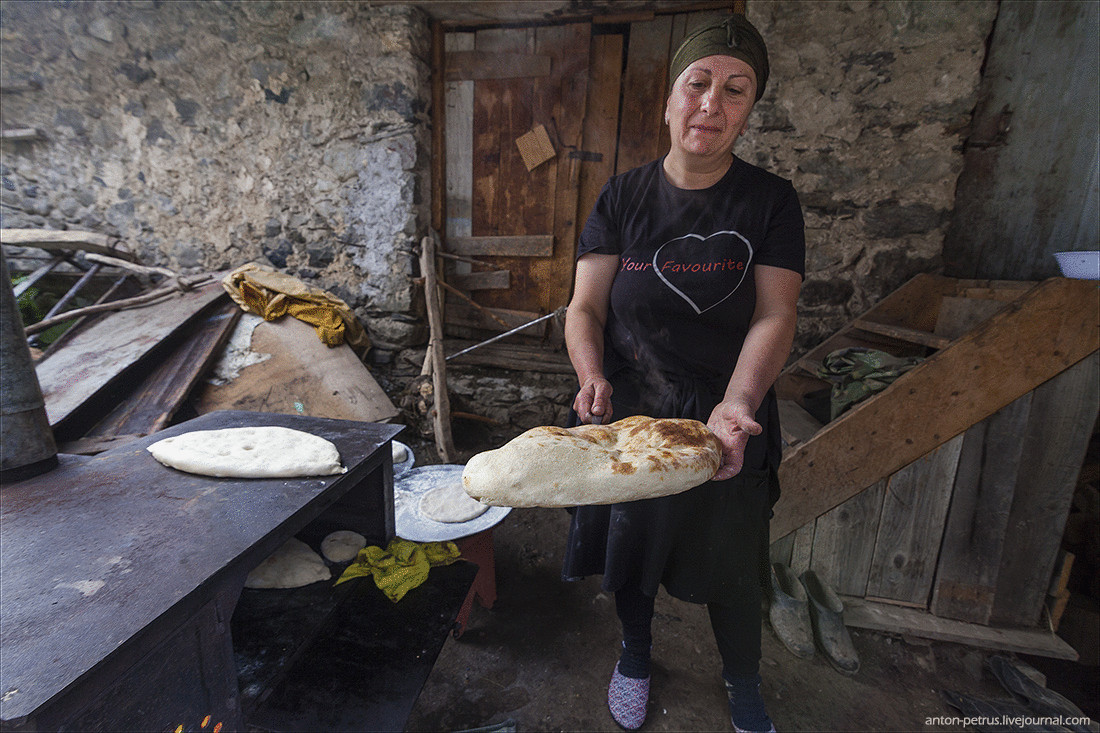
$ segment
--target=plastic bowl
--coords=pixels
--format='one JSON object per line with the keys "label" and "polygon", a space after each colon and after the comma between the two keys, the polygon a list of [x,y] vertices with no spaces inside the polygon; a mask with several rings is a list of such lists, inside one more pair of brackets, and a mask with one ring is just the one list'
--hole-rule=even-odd
{"label": "plastic bowl", "polygon": [[1092,280],[1100,280],[1100,251],[1069,251],[1054,253],[1063,275],[1070,278]]}

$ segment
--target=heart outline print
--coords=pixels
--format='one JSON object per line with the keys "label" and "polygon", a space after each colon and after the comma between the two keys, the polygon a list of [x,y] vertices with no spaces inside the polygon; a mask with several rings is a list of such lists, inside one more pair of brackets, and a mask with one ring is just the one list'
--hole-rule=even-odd
{"label": "heart outline print", "polygon": [[[690,305],[697,315],[701,314],[714,308],[732,296],[740,286],[748,271],[754,254],[752,246],[748,239],[735,230],[721,230],[705,237],[701,235],[692,233],[668,241],[661,245],[654,253],[652,260],[653,271],[663,283]],[[665,275],[658,264],[658,259],[662,251],[670,245],[690,239],[696,239],[701,244],[705,244],[708,240],[723,235],[731,235],[741,241],[747,250],[747,256],[744,267],[741,271],[741,277],[728,293],[710,305],[701,309],[692,298],[671,282]]]}

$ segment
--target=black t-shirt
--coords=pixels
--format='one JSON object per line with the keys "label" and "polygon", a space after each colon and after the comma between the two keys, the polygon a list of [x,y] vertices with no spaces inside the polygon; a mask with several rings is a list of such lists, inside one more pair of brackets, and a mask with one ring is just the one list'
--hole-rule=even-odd
{"label": "black t-shirt", "polygon": [[731,167],[719,182],[704,190],[677,189],[664,177],[663,158],[611,178],[603,189],[581,235],[577,257],[590,252],[620,256],[619,268],[612,287],[605,340],[605,358],[635,365],[635,369],[722,379],[732,373],[755,306],[754,264],[781,267],[804,275],[805,242],[802,213],[792,183],[734,157]]}

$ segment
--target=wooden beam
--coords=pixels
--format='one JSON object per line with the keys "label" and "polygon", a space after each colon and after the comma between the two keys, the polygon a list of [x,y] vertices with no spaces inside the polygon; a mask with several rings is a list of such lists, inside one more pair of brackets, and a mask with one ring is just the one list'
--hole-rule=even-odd
{"label": "wooden beam", "polygon": [[518,256],[527,257],[549,257],[553,255],[554,236],[550,235],[535,235],[531,236],[487,236],[451,237],[447,243],[451,252],[462,255]]}
{"label": "wooden beam", "polygon": [[896,326],[860,319],[853,322],[853,327],[857,330],[877,334],[901,341],[930,347],[938,350],[946,347],[952,342],[950,338],[915,329]]}
{"label": "wooden beam", "polygon": [[551,69],[551,57],[544,55],[513,53],[492,53],[473,51],[455,51],[446,54],[446,68],[445,77],[448,82],[456,81],[540,77],[549,76]]}
{"label": "wooden beam", "polygon": [[453,275],[451,279],[455,287],[465,290],[506,289],[510,288],[510,272],[506,270]]}
{"label": "wooden beam", "polygon": [[0,245],[33,247],[49,250],[78,251],[90,252],[112,256],[131,261],[137,259],[119,242],[112,243],[105,234],[75,230],[59,230],[6,228],[0,230]]}
{"label": "wooden beam", "polygon": [[889,476],[1045,382],[1100,348],[1100,309],[1081,304],[1095,304],[1097,295],[1095,282],[1054,277],[1039,284],[977,328],[920,364],[880,393],[825,426],[814,439],[787,452],[779,469],[782,494],[775,508],[771,532],[775,540],[804,525],[884,477]]}
{"label": "wooden beam", "polygon": [[921,610],[877,603],[860,598],[841,596],[845,606],[844,621],[848,626],[978,647],[1076,661],[1079,655],[1070,645],[1046,629],[1005,629],[940,618]]}

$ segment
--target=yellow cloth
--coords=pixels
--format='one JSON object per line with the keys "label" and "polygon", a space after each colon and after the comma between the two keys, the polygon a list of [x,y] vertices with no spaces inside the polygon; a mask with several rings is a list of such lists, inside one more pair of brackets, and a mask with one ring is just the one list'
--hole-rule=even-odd
{"label": "yellow cloth", "polygon": [[234,269],[223,280],[223,286],[233,300],[245,310],[261,315],[266,321],[273,321],[288,314],[313,326],[322,342],[332,348],[346,342],[362,359],[370,349],[369,338],[350,307],[343,301],[324,290],[310,286],[291,276],[258,263],[250,263]]}
{"label": "yellow cloth", "polygon": [[460,551],[454,542],[433,542],[421,544],[407,540],[393,539],[385,549],[378,546],[368,546],[360,551],[355,560],[335,583],[338,584],[356,577],[372,575],[377,586],[393,602],[400,601],[408,591],[424,583],[428,576],[430,567],[451,564],[460,557]]}

